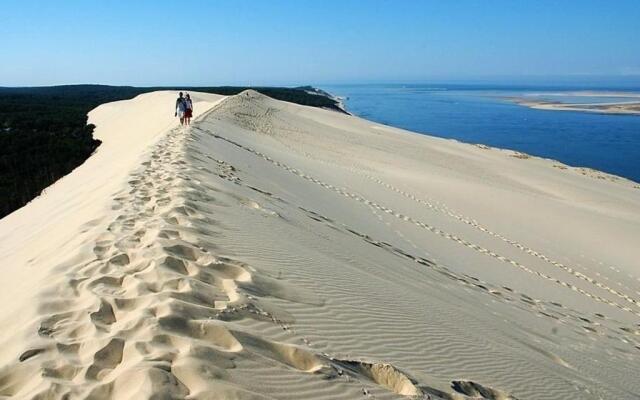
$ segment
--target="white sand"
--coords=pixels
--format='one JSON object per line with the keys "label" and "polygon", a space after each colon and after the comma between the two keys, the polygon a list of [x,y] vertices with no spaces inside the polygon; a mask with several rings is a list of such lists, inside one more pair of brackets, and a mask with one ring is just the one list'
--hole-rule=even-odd
{"label": "white sand", "polygon": [[635,115],[640,115],[640,102],[634,101],[616,102],[594,103],[575,104],[571,103],[556,103],[544,101],[516,100],[517,104],[535,109],[557,111],[570,111],[612,114]]}
{"label": "white sand", "polygon": [[477,398],[500,399],[636,399],[640,394],[640,271],[637,263],[640,234],[640,186],[620,178],[517,153],[414,134],[338,113],[280,102],[249,92],[229,98],[195,93],[197,120],[190,129],[178,128],[171,112],[175,93],[157,92],[97,107],[89,116],[103,144],[88,161],[22,209],[0,220],[0,398],[81,398],[306,399]]}

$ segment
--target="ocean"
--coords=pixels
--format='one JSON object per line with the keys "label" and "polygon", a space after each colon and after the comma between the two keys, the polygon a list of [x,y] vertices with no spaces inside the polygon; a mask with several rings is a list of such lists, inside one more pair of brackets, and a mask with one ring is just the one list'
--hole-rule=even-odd
{"label": "ocean", "polygon": [[[458,85],[385,85],[326,85],[321,88],[334,95],[344,97],[347,110],[356,115],[377,122],[425,134],[520,151],[531,155],[558,160],[572,166],[592,168],[640,182],[640,115],[620,115],[565,111],[538,110],[515,104],[510,98],[521,97],[531,100],[541,100],[583,104],[633,101],[640,102],[640,88],[629,89],[593,90],[586,88],[549,87],[525,87]],[[605,93],[615,91],[615,95]]]}

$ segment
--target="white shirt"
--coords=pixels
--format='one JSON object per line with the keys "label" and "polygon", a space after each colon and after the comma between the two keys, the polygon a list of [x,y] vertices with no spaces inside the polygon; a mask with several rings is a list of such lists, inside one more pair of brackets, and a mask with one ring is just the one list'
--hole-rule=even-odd
{"label": "white shirt", "polygon": [[176,100],[176,107],[178,112],[184,112],[186,108],[186,99],[182,98],[180,98]]}

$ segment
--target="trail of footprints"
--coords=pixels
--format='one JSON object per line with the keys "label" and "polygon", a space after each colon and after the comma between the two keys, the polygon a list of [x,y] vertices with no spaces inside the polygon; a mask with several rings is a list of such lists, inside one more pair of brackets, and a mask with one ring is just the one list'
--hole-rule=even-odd
{"label": "trail of footprints", "polygon": [[[515,240],[510,239],[484,226],[474,219],[457,212],[442,203],[426,197],[420,197],[408,192],[388,183],[376,176],[366,174],[363,170],[345,166],[341,166],[350,172],[372,181],[377,184],[386,188],[425,207],[430,210],[441,213],[460,222],[512,246],[524,252],[556,267],[578,278],[596,286],[636,306],[640,307],[640,301],[607,285],[600,281],[576,270],[575,268],[564,264],[553,259],[540,252],[529,247]],[[317,157],[311,153],[303,151],[304,156],[314,159],[314,161],[333,166],[340,166],[339,164],[331,163]],[[640,282],[640,279],[629,274],[628,277]],[[613,271],[620,272],[616,267],[609,267]],[[286,146],[293,151],[298,150],[291,146]],[[488,148],[487,146],[481,145],[475,145],[481,148]],[[403,240],[407,240],[398,232]],[[413,243],[408,243],[413,247],[416,247]],[[280,143],[287,145],[285,141]],[[631,289],[625,286],[627,290]]]}
{"label": "trail of footprints", "polygon": [[512,240],[483,226],[476,221],[452,210],[445,205],[438,205],[434,202],[420,198],[408,192],[402,190],[376,177],[362,173],[361,175],[388,189],[416,202],[432,210],[446,215],[456,220],[472,227],[488,235],[498,239],[524,252],[548,263],[580,279],[588,282],[636,306],[640,307],[639,301],[606,285],[587,275],[578,271],[574,268],[554,260],[543,254],[514,240]]}
{"label": "trail of footprints", "polygon": [[[259,273],[244,263],[214,254],[212,242],[223,228],[215,221],[213,207],[225,204],[215,196],[215,190],[202,190],[202,182],[193,182],[184,155],[190,131],[173,130],[159,143],[142,169],[131,176],[126,190],[115,195],[112,209],[118,214],[92,244],[93,257],[58,266],[65,276],[53,282],[41,298],[40,313],[44,316],[37,326],[38,344],[16,356],[16,363],[0,368],[0,397],[43,399],[108,398],[186,398],[207,398],[220,388],[214,384],[222,380],[242,394],[245,390],[226,373],[244,356],[259,354],[281,365],[346,385],[359,385],[364,396],[373,397],[372,388],[379,387],[413,398],[451,398],[449,394],[421,385],[407,374],[388,364],[336,359],[328,354],[313,351],[311,342],[303,338],[300,346],[271,341],[236,328],[232,321],[248,318],[279,324],[284,331],[294,333],[286,312],[263,306],[257,293],[268,293],[268,289],[256,287],[256,282],[268,282],[269,287],[285,284]],[[457,392],[487,398],[503,393],[472,382],[461,381],[451,386]],[[213,159],[216,169],[210,172],[208,163],[198,169],[233,183],[238,183],[234,168],[223,161]]]}
{"label": "trail of footprints", "polygon": [[317,222],[331,226],[335,230],[339,230],[358,237],[371,245],[384,250],[401,258],[407,259],[432,270],[444,277],[477,292],[491,297],[492,299],[509,303],[518,308],[536,313],[539,316],[549,318],[574,330],[576,334],[583,335],[590,334],[613,340],[616,343],[622,343],[632,346],[635,351],[640,350],[640,343],[633,336],[640,335],[640,323],[636,326],[627,326],[619,321],[609,320],[604,315],[596,313],[591,319],[585,317],[583,313],[567,307],[559,303],[538,299],[505,286],[497,286],[491,283],[467,274],[459,274],[442,265],[423,257],[413,255],[387,242],[376,240],[368,235],[357,231],[345,225],[307,209],[300,207],[302,211],[306,213],[309,218]]}
{"label": "trail of footprints", "polygon": [[[478,252],[489,256],[527,272],[579,293],[596,301],[615,307],[639,317],[640,313],[630,307],[591,293],[572,284],[553,277],[547,274],[533,269],[519,262],[504,256],[454,235],[444,231],[436,227],[403,214],[337,186],[322,181],[299,170],[274,159],[267,155],[250,147],[241,144],[216,133],[200,130],[216,138],[227,142],[244,150],[252,153],[274,165],[333,192],[366,205],[374,209],[390,215],[400,220],[407,222]],[[638,305],[637,301],[610,288],[609,291],[618,295],[633,304]],[[597,282],[581,274],[577,273],[590,282]],[[577,272],[571,268],[565,267],[567,271]],[[540,257],[548,258],[539,253],[535,252]],[[607,288],[602,283],[599,287]],[[519,246],[526,250],[525,246]]]}
{"label": "trail of footprints", "polygon": [[[640,305],[636,300],[609,287],[561,263],[554,261],[546,256],[519,243],[509,239],[482,226],[476,221],[454,211],[443,204],[438,204],[434,201],[421,199],[410,193],[401,190],[373,176],[364,174],[356,170],[351,171],[423,205],[434,211],[443,213],[457,220],[510,244],[527,253],[533,255],[582,279],[591,283],[636,305]],[[560,304],[533,298],[521,292],[521,301],[531,306],[541,315],[561,321],[571,318],[582,330],[591,333],[598,333],[603,330],[608,332],[607,337],[626,344],[631,344],[635,349],[640,350],[640,343],[626,334],[640,335],[640,324],[633,326],[625,326],[620,322],[615,322],[615,329],[584,317],[581,313],[574,310],[567,309]],[[441,269],[447,275],[462,283],[477,287],[490,294],[502,297],[508,301],[512,300],[508,297],[503,297],[503,288],[509,294],[518,294],[513,289],[505,287],[500,288],[490,283],[468,275],[462,277],[443,266],[435,264],[431,267]],[[415,244],[409,240],[399,231],[394,231],[397,235],[415,249],[419,250]],[[384,221],[375,208],[371,208],[374,215],[383,223],[390,226],[388,222]],[[596,313],[594,317],[601,320],[607,318],[603,315]],[[614,271],[620,272],[617,268],[609,267]],[[384,244],[388,247],[394,247],[389,244]],[[392,251],[397,252],[397,248]]]}
{"label": "trail of footprints", "polygon": [[[42,347],[23,351],[16,368],[4,368],[0,377],[0,394],[6,396],[22,396],[26,398],[101,398],[118,397],[138,382],[151,382],[148,391],[173,398],[185,397],[190,391],[180,380],[180,371],[171,367],[178,357],[194,357],[208,349],[229,359],[225,354],[238,351],[239,347],[225,327],[211,322],[222,310],[235,309],[234,300],[243,308],[235,282],[249,279],[250,273],[246,266],[232,260],[217,257],[182,238],[194,219],[207,217],[199,214],[185,198],[177,198],[177,187],[183,186],[186,193],[192,191],[184,161],[180,159],[183,134],[174,130],[155,150],[140,172],[133,174],[129,182],[129,189],[115,197],[113,207],[119,214],[93,245],[94,258],[74,265],[60,266],[67,271],[63,280],[53,284],[41,306],[41,313],[48,316],[41,321],[38,330]],[[184,338],[195,338],[195,343],[188,355],[175,354]],[[32,392],[20,392],[29,383],[40,380]]]}
{"label": "trail of footprints", "polygon": [[[585,274],[578,271],[574,268],[557,261],[515,240],[510,239],[484,226],[474,219],[457,212],[442,203],[426,197],[421,197],[396,187],[375,176],[367,174],[361,170],[344,166],[346,170],[369,180],[419,204],[426,207],[428,209],[445,215],[486,234],[510,245],[524,252],[556,267],[578,278],[596,286],[634,305],[640,307],[640,302],[632,297],[613,288]],[[314,156],[310,153],[304,152],[305,156],[313,158],[315,161],[326,164],[327,162]],[[629,274],[628,277],[640,282],[640,279]],[[396,232],[403,240],[407,240],[400,232]],[[619,273],[621,271],[614,267],[609,268]],[[413,243],[408,244],[415,248]],[[375,208],[371,209],[375,214]],[[375,216],[382,220],[377,214]],[[631,289],[625,286],[626,289],[631,290]],[[337,164],[330,164],[334,166]]]}

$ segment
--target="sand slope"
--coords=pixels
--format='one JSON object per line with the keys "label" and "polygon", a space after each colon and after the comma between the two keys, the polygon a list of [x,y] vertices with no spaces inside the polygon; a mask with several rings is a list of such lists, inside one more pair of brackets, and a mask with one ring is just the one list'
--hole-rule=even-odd
{"label": "sand slope", "polygon": [[11,398],[376,399],[420,398],[465,399],[634,399],[640,397],[640,273],[637,262],[637,244],[640,237],[640,191],[638,185],[623,179],[517,153],[412,134],[339,113],[279,102],[250,91],[230,98],[196,94],[198,121],[189,129],[177,127],[172,117],[173,93],[159,92],[101,106],[89,115],[104,143],[92,158],[33,202],[0,222],[1,288],[0,396]]}

